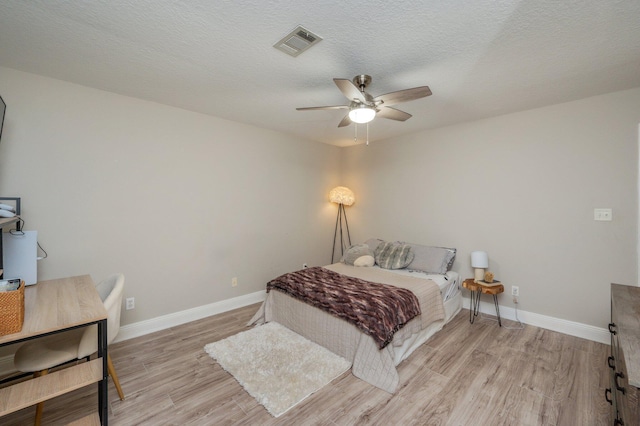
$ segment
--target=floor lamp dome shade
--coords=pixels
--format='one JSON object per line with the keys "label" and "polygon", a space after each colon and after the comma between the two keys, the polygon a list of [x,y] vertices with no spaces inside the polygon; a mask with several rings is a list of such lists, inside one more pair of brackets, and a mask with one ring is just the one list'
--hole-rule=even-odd
{"label": "floor lamp dome shade", "polygon": [[486,252],[480,251],[475,251],[471,253],[471,265],[474,269],[474,281],[480,281],[484,280],[484,275],[485,269],[489,267],[488,260],[488,256]]}
{"label": "floor lamp dome shade", "polygon": [[[345,248],[349,248],[351,245],[348,223],[344,206],[350,206],[354,204],[355,198],[353,191],[346,187],[339,186],[332,189],[329,194],[329,200],[333,203],[338,204],[338,214],[336,220],[332,250],[332,256],[331,263],[334,263],[335,249],[338,232],[339,229],[340,238],[341,254],[344,255]],[[344,234],[342,229],[346,229],[346,240]]]}
{"label": "floor lamp dome shade", "polygon": [[329,200],[334,203],[349,206],[353,205],[355,201],[355,196],[352,190],[346,187],[339,186],[332,189],[329,194]]}

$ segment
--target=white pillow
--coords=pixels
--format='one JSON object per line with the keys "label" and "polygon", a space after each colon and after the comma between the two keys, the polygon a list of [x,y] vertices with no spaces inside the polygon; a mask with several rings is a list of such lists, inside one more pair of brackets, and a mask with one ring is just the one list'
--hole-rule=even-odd
{"label": "white pillow", "polygon": [[371,255],[364,255],[359,257],[354,261],[353,265],[357,267],[370,267],[374,266],[375,262],[375,258]]}

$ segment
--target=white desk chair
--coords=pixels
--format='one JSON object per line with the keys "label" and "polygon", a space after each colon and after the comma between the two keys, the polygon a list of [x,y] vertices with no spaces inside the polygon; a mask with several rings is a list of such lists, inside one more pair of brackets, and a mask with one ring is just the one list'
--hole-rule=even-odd
{"label": "white desk chair", "polygon": [[[32,340],[21,346],[16,352],[14,359],[15,368],[22,372],[33,372],[35,378],[44,375],[53,367],[78,359],[87,358],[97,352],[97,325],[88,326]],[[104,304],[107,314],[107,344],[111,344],[119,331],[120,323],[120,317],[124,285],[124,276],[120,274],[114,274],[98,284],[96,288]],[[109,374],[112,378],[117,390],[120,399],[124,401],[124,395],[110,356],[108,354],[107,361]],[[35,424],[40,424],[44,402],[37,404]]]}

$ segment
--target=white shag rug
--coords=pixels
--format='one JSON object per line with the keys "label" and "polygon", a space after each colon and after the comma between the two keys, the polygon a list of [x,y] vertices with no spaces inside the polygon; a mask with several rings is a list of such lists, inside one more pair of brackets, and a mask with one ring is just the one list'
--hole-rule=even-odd
{"label": "white shag rug", "polygon": [[239,382],[247,392],[266,408],[271,415],[278,417],[349,369],[352,365],[349,361],[314,343],[275,322],[270,322],[205,346],[205,351]]}

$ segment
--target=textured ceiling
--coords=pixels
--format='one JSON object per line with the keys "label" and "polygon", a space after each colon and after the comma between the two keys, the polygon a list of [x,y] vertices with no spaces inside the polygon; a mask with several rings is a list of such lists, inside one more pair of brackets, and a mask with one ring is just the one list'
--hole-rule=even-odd
{"label": "textured ceiling", "polygon": [[[435,127],[518,111],[640,86],[640,0],[539,0],[535,1],[449,0],[346,2],[342,0],[301,1],[121,0],[86,1],[38,0],[3,0],[0,4],[0,66],[12,68],[250,124],[340,146],[354,144],[354,126],[336,128],[346,111],[295,111],[296,107],[347,104],[346,100],[331,80],[335,77],[352,79],[357,74],[369,74],[374,78],[367,91],[375,95],[428,84],[434,95],[395,106],[413,115],[406,123],[377,118],[369,126],[369,139],[373,141]],[[271,46],[299,23],[322,37],[323,41],[294,59]],[[365,128],[359,125],[360,138]]]}

